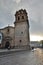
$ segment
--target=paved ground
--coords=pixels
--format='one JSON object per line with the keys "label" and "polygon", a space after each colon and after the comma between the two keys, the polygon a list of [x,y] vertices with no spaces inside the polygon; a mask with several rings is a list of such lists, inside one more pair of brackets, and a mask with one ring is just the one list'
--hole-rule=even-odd
{"label": "paved ground", "polygon": [[[20,51],[24,49],[10,49],[9,51],[8,49],[0,49],[0,54],[1,52]],[[24,50],[25,50],[25,49]]]}
{"label": "paved ground", "polygon": [[43,65],[43,49],[41,49],[37,48],[37,49],[33,51],[34,50],[28,51],[15,52],[11,54],[4,55],[0,55],[0,65]]}
{"label": "paved ground", "polygon": [[15,52],[19,52],[27,50],[25,49],[9,49],[11,50],[5,49],[0,49],[0,55],[4,55],[11,54]]}

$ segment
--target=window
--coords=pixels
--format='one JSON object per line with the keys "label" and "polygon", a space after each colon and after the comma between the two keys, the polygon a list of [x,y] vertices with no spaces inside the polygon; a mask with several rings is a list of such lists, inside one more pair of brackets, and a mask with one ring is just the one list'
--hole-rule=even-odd
{"label": "window", "polygon": [[22,16],[22,19],[24,19],[24,16]]}
{"label": "window", "polygon": [[10,31],[10,30],[8,27],[7,31],[7,35]]}
{"label": "window", "polygon": [[22,41],[23,40],[20,40],[20,44]]}
{"label": "window", "polygon": [[23,32],[20,33],[23,34]]}
{"label": "window", "polygon": [[8,27],[8,31],[9,33],[9,29]]}
{"label": "window", "polygon": [[18,20],[20,20],[20,17],[18,15]]}

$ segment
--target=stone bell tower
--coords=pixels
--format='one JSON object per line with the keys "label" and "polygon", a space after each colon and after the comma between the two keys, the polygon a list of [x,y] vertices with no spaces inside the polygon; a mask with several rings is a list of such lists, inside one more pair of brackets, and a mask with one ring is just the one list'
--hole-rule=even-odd
{"label": "stone bell tower", "polygon": [[22,48],[26,47],[25,48],[28,46],[29,48],[30,46],[29,47],[30,43],[29,30],[29,23],[27,13],[25,9],[24,10],[22,9],[18,11],[16,11],[15,16],[15,23],[14,21],[15,27],[15,47],[21,47],[19,48],[24,47]]}

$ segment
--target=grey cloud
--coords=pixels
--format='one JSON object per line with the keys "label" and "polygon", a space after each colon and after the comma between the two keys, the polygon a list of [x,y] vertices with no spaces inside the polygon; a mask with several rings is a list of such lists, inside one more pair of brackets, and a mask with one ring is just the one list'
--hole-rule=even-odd
{"label": "grey cloud", "polygon": [[20,3],[21,0],[12,0],[15,1],[17,4]]}
{"label": "grey cloud", "polygon": [[31,35],[32,34],[34,34],[37,35],[35,34],[39,35],[43,35],[43,25],[40,21],[36,22],[33,20],[29,20],[31,21],[30,26]]}
{"label": "grey cloud", "polygon": [[[27,10],[28,13],[28,19],[31,20],[29,22],[30,23],[30,32],[31,34],[43,34],[43,0],[18,0],[18,1],[17,0],[0,0],[0,27],[2,27],[2,26],[6,26],[6,25],[11,24],[14,22],[14,15],[17,9],[18,10],[22,8]],[[18,3],[17,2],[18,2]],[[4,22],[4,23],[3,23]],[[4,24],[4,25],[3,25]]]}

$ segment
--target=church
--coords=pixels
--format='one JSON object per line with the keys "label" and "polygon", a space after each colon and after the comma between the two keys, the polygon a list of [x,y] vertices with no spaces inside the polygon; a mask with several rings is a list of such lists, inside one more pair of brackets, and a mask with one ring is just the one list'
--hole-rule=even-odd
{"label": "church", "polygon": [[28,47],[29,49],[30,45],[30,41],[29,30],[29,22],[26,10],[25,9],[21,9],[18,11],[16,11],[15,16],[14,28],[13,26],[8,26],[4,28],[0,29],[0,48],[9,48],[7,47],[14,48],[27,48]]}

